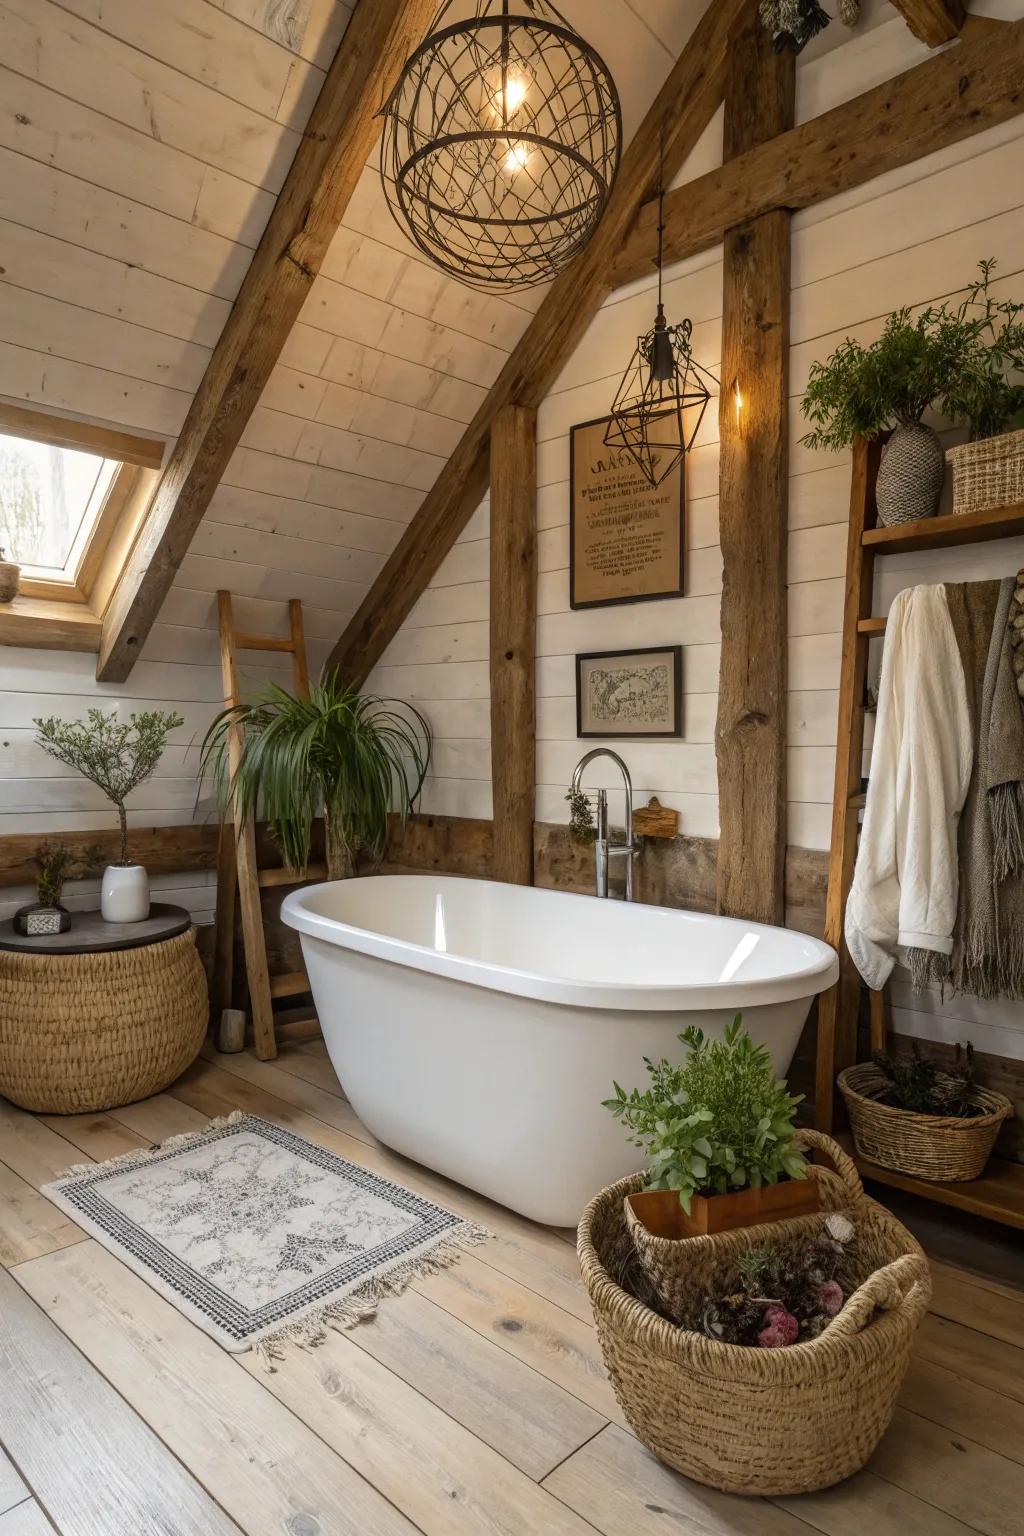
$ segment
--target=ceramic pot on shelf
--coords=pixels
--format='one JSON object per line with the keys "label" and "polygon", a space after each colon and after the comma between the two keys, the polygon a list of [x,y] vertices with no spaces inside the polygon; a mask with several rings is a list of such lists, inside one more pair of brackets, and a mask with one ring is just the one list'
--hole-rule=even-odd
{"label": "ceramic pot on shelf", "polygon": [[897,426],[882,451],[876,486],[876,497],[879,526],[891,526],[932,517],[937,511],[944,481],[945,457],[941,442],[932,428],[922,423]]}
{"label": "ceramic pot on shelf", "polygon": [[150,904],[150,893],[148,875],[144,866],[133,864],[126,865],[112,864],[103,869],[100,910],[103,921],[121,923],[141,922],[149,916]]}
{"label": "ceramic pot on shelf", "polygon": [[4,550],[0,546],[0,603],[10,603],[18,593],[20,578],[20,566],[14,562],[6,560]]}

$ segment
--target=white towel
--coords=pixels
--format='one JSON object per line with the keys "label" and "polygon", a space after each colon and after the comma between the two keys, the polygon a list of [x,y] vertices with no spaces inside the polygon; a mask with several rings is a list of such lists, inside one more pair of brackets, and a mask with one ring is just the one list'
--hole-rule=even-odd
{"label": "white towel", "polygon": [[892,972],[898,947],[925,949],[947,956],[952,952],[958,893],[957,826],[969,786],[973,762],[973,741],[963,668],[943,586],[916,586],[896,596],[887,623],[865,812],[854,876],[846,908],[845,935],[850,954],[868,987],[879,990]]}

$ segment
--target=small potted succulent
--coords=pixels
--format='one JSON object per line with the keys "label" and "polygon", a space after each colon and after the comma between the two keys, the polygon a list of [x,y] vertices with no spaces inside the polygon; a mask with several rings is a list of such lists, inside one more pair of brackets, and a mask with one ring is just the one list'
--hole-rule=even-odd
{"label": "small potted succulent", "polygon": [[981,1177],[1004,1120],[1014,1113],[1011,1100],[976,1083],[972,1046],[957,1046],[954,1061],[947,1066],[924,1054],[915,1040],[910,1054],[893,1056],[878,1052],[872,1061],[848,1068],[839,1075],[838,1084],[845,1101],[858,1154],[869,1162],[926,1180],[960,1182]]}
{"label": "small potted succulent", "polygon": [[150,903],[148,874],[143,866],[133,863],[129,857],[126,796],[152,775],[163,753],[169,733],[184,723],[182,717],[172,712],[150,711],[132,713],[127,722],[119,722],[116,710],[109,714],[92,707],[84,720],[66,721],[53,717],[33,720],[38,732],[37,743],[48,754],[93,782],[117,808],[120,828],[120,859],[103,870],[100,913],[106,922],[138,922],[148,917]]}
{"label": "small potted succulent", "polygon": [[12,601],[18,594],[20,579],[20,567],[17,563],[7,560],[4,549],[0,546],[0,603],[6,604]]}
{"label": "small potted succulent", "polygon": [[63,887],[66,880],[84,872],[70,851],[63,844],[43,842],[36,850],[35,860],[38,872],[36,882],[37,902],[21,907],[15,914],[13,921],[15,931],[22,935],[32,937],[53,935],[67,931],[71,925],[71,914],[62,904]]}
{"label": "small potted succulent", "polygon": [[806,1177],[807,1164],[795,1141],[794,1115],[801,1098],[789,1094],[785,1082],[777,1078],[767,1049],[754,1043],[738,1014],[720,1040],[709,1039],[694,1025],[678,1037],[688,1048],[682,1065],[644,1059],[651,1081],[647,1090],[627,1092],[616,1083],[615,1096],[603,1103],[630,1131],[630,1140],[645,1151],[650,1164],[647,1189],[627,1197],[633,1215],[655,1236],[673,1239],[727,1231],[818,1209],[817,1181]]}

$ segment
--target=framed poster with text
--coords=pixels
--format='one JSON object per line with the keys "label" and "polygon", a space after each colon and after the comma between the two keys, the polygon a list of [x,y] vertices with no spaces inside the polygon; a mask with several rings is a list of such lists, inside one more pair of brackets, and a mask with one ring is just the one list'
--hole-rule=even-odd
{"label": "framed poster with text", "polygon": [[683,595],[685,548],[685,458],[657,488],[650,485],[628,452],[606,447],[603,440],[609,417],[572,427],[570,437],[570,608],[576,609]]}

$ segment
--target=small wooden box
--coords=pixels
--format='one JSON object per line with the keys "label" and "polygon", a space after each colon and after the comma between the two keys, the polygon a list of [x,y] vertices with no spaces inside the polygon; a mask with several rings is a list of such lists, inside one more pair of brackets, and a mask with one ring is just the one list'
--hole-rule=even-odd
{"label": "small wooden box", "polygon": [[694,1194],[688,1215],[675,1191],[643,1191],[627,1197],[635,1216],[654,1236],[675,1239],[703,1236],[810,1214],[819,1209],[818,1181],[813,1176],[802,1179],[786,1179],[776,1184],[708,1197]]}

